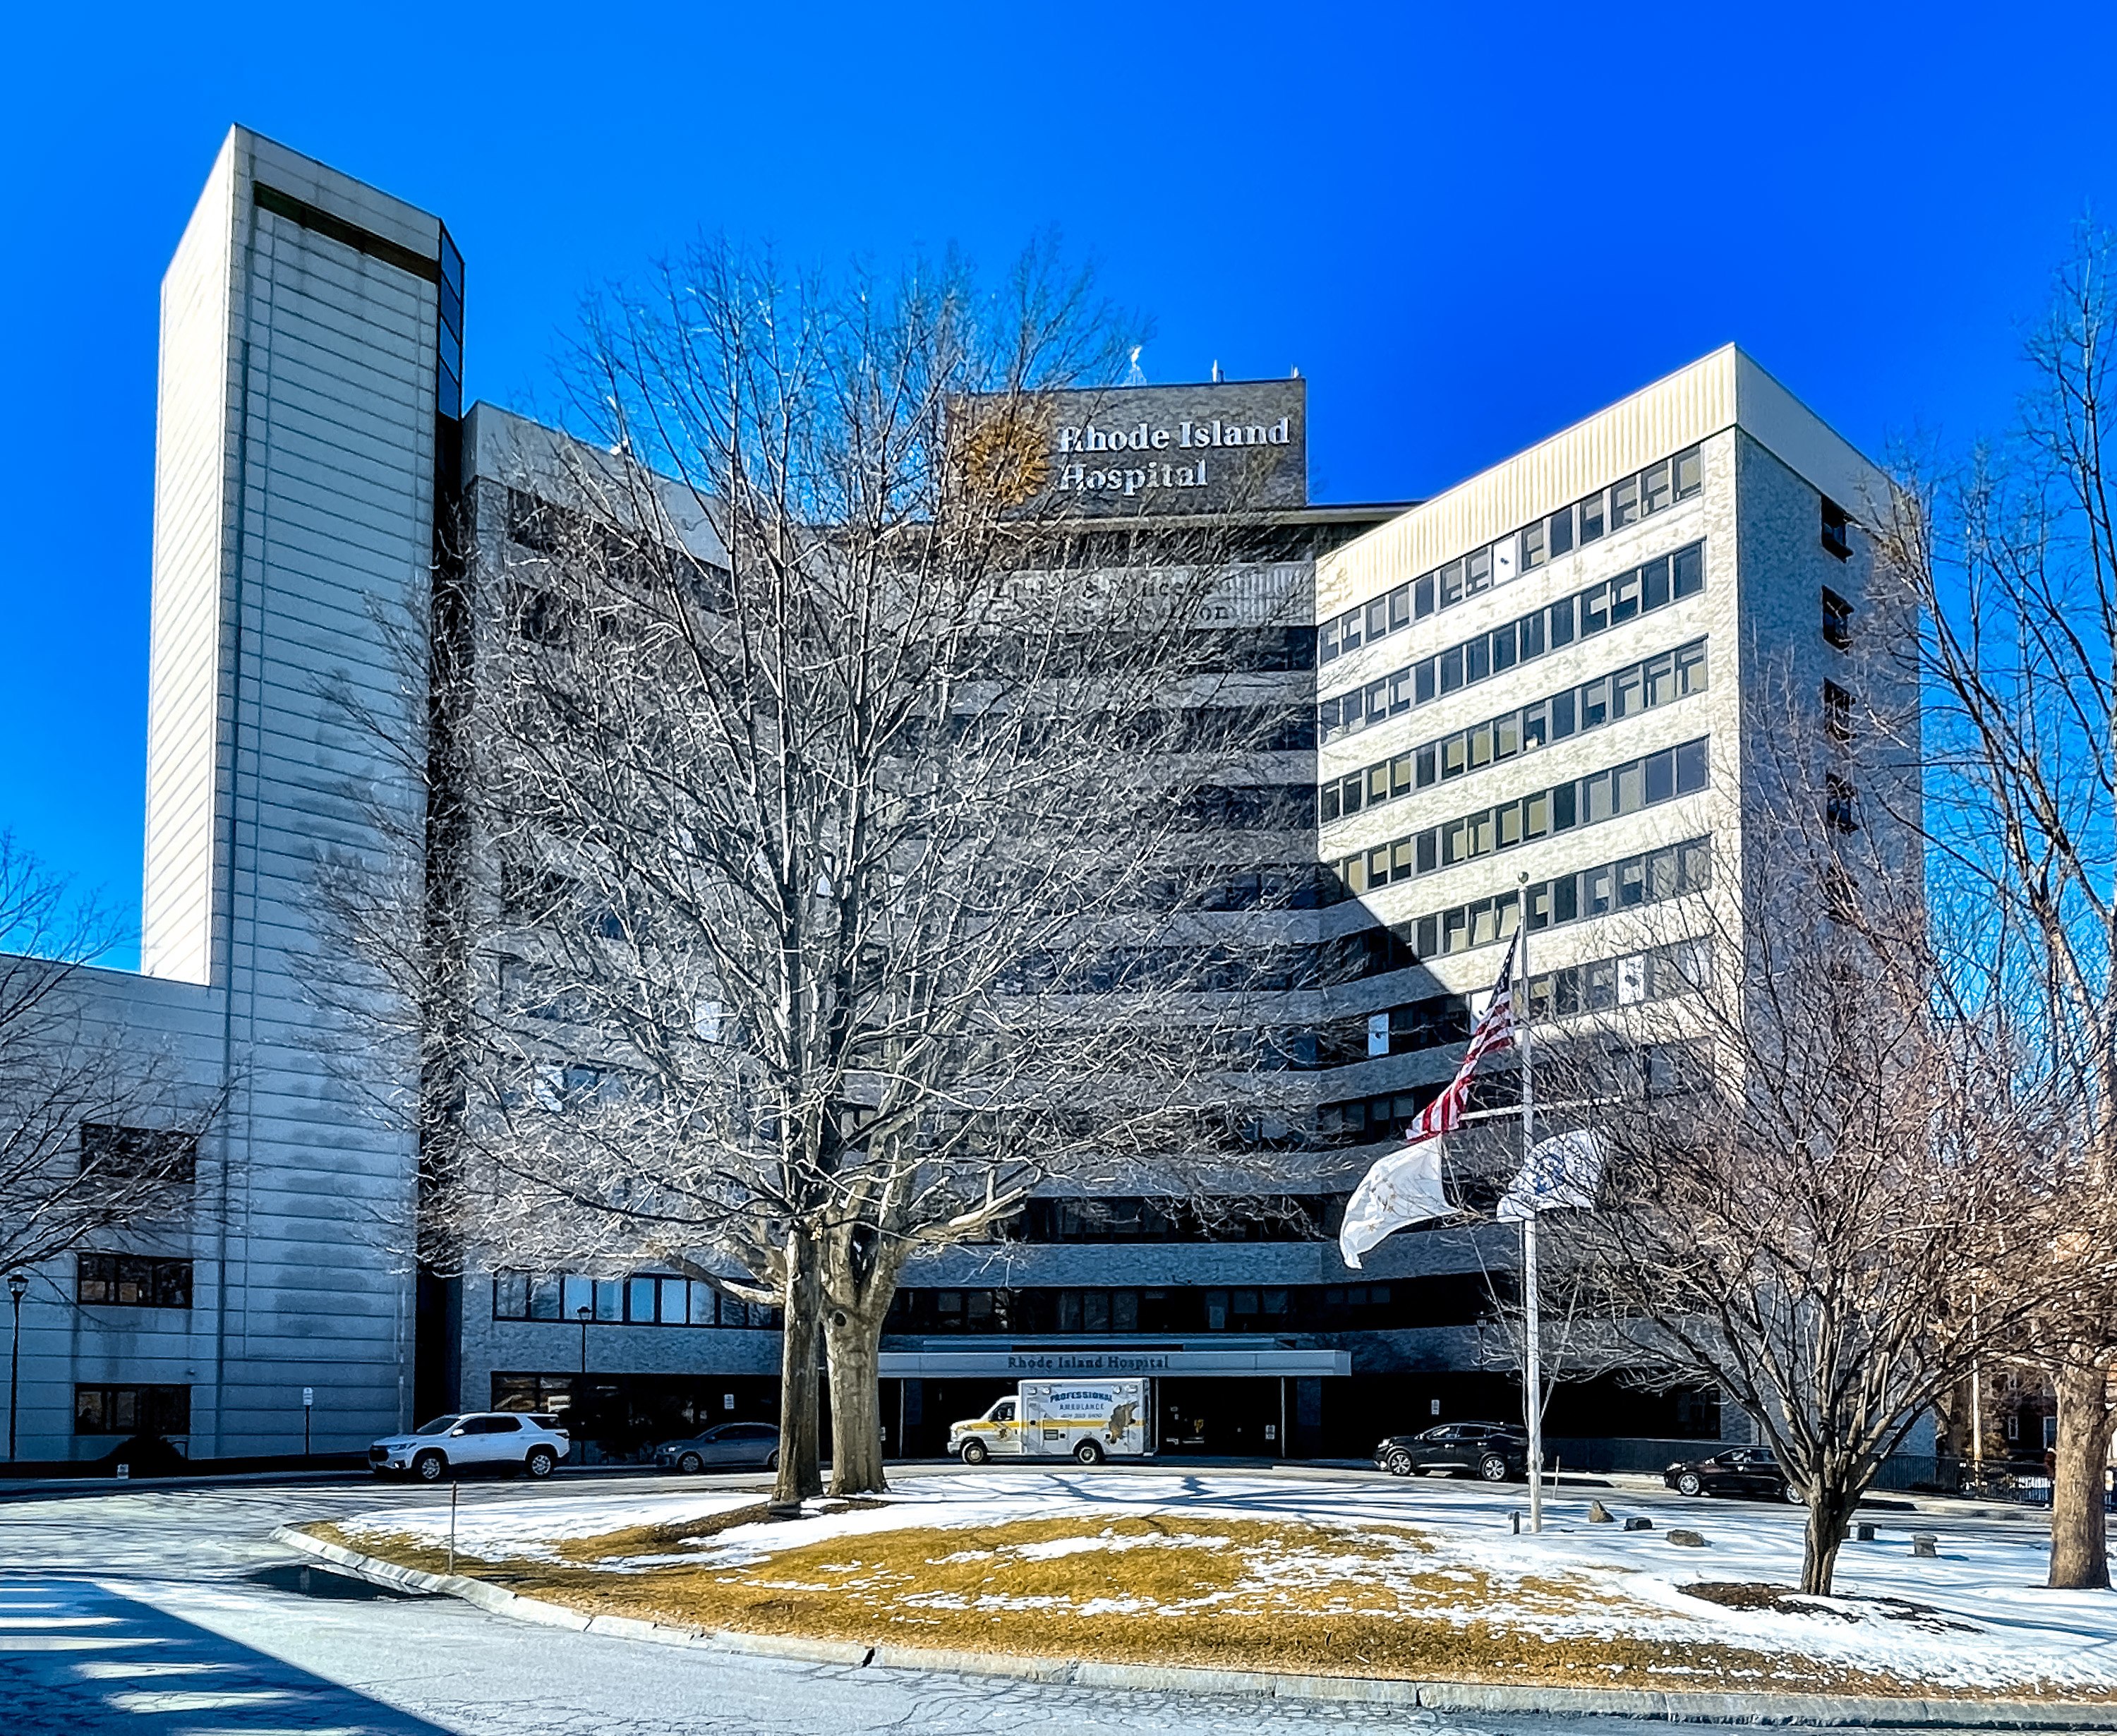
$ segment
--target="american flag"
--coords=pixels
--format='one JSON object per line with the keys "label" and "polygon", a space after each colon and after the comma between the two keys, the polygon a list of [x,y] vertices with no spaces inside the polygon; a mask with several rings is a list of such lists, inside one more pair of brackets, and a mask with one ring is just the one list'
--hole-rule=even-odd
{"label": "american flag", "polygon": [[1513,990],[1519,936],[1510,948],[1487,1007],[1470,1034],[1465,1055],[1455,1075],[1444,1092],[1423,1110],[1406,1133],[1407,1143],[1416,1143],[1452,1133],[1461,1125],[1474,1070],[1487,1054],[1510,1046],[1515,1032]]}

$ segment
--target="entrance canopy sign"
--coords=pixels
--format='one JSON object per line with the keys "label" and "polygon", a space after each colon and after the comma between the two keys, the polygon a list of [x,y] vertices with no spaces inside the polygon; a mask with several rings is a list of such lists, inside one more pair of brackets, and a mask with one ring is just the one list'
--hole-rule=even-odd
{"label": "entrance canopy sign", "polygon": [[879,1373],[882,1378],[945,1378],[953,1377],[1144,1376],[1312,1377],[1349,1375],[1349,1351],[1278,1347],[1226,1349],[1021,1346],[999,1345],[971,1348],[883,1350]]}

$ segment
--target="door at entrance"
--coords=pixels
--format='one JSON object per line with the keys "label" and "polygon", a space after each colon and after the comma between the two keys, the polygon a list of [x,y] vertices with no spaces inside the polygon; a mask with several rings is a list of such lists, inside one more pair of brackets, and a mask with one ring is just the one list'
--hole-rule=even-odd
{"label": "door at entrance", "polygon": [[1279,1378],[1169,1378],[1157,1383],[1160,1450],[1164,1453],[1242,1457],[1284,1457],[1285,1402]]}

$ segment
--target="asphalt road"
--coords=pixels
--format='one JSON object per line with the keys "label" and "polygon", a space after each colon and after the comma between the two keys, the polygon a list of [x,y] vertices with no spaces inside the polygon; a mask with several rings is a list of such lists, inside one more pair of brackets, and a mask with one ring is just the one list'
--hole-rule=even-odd
{"label": "asphalt road", "polygon": [[[298,1732],[311,1736],[451,1732],[547,1736],[865,1736],[865,1733],[1211,1733],[1245,1736],[1317,1730],[1541,1736],[1590,1729],[1598,1736],[1641,1736],[1653,1727],[1618,1720],[1476,1720],[1164,1694],[1114,1692],[902,1671],[810,1665],[691,1651],[529,1626],[447,1599],[402,1598],[307,1567],[267,1535],[288,1520],[332,1517],[376,1505],[447,1500],[446,1493],[350,1482],[0,1497],[0,1728],[9,1736],[75,1736],[108,1730],[151,1736]],[[560,1479],[533,1492],[540,1499],[621,1492],[630,1480]],[[519,1484],[466,1484],[466,1504],[529,1493]],[[1937,1512],[1939,1526],[1975,1521]]]}

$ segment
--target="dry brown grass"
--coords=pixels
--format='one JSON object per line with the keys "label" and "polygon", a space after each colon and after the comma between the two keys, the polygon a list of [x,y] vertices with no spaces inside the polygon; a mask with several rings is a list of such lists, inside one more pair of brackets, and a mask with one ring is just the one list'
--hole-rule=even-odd
{"label": "dry brown grass", "polygon": [[[1053,1657],[1275,1671],[1548,1685],[1980,1697],[1891,1675],[1736,1645],[1610,1635],[1551,1637],[1534,1617],[1605,1615],[1649,1628],[1659,1613],[1570,1573],[1530,1576],[1497,1585],[1488,1573],[1441,1558],[1414,1530],[1339,1529],[1300,1521],[1170,1517],[1067,1518],[947,1528],[907,1527],[780,1549],[754,1562],[652,1564],[637,1558],[677,1553],[684,1541],[754,1524],[754,1508],[684,1524],[641,1527],[560,1544],[567,1563],[458,1560],[460,1571],[589,1613],[621,1614],[680,1627]],[[399,1539],[348,1538],[326,1525],[314,1532],[409,1565],[436,1568],[438,1552]],[[1528,1622],[1484,1615],[1501,1599]],[[2069,1687],[2046,1690],[2073,1700],[2108,1697]]]}

